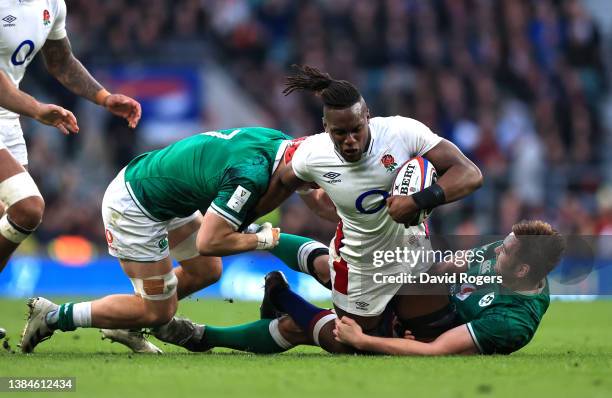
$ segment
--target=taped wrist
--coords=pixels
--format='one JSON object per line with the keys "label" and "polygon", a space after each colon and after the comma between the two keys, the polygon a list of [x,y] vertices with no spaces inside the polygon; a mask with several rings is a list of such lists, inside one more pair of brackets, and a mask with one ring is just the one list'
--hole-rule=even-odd
{"label": "taped wrist", "polygon": [[255,234],[257,238],[257,245],[256,250],[265,250],[270,249],[274,247],[273,242],[273,238],[272,231],[270,230],[265,230]]}
{"label": "taped wrist", "polygon": [[278,242],[275,243],[274,238],[275,230],[270,223],[264,223],[260,231],[255,234],[257,238],[258,242],[257,243],[256,250],[267,250],[275,247]]}
{"label": "taped wrist", "polygon": [[442,204],[446,203],[445,193],[441,187],[437,184],[433,184],[425,189],[421,191],[415,193],[411,195],[415,202],[417,206],[420,210],[430,210]]}

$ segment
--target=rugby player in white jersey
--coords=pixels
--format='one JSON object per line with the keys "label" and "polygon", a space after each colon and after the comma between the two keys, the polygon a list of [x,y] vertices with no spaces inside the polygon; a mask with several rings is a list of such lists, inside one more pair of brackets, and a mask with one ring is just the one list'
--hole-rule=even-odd
{"label": "rugby player in white jersey", "polygon": [[[371,276],[378,271],[389,274],[425,272],[431,264],[425,263],[391,262],[378,269],[372,264],[375,251],[395,251],[397,247],[408,246],[414,251],[429,247],[425,224],[408,227],[421,209],[428,209],[463,198],[481,186],[482,176],[480,171],[455,145],[433,133],[428,127],[416,120],[400,116],[371,118],[365,101],[355,86],[346,81],[332,79],[329,75],[307,66],[298,67],[298,74],[288,79],[286,94],[299,90],[312,91],[322,98],[324,133],[312,136],[303,141],[294,154],[291,165],[281,176],[281,181],[289,191],[306,183],[314,184],[322,189],[328,197],[321,196],[321,204],[311,203],[312,208],[325,207],[330,198],[334,207],[327,209],[331,219],[335,210],[340,219],[336,234],[330,246],[330,275],[332,283],[332,297],[336,313],[314,307],[301,307],[302,302],[284,288],[273,299],[277,307],[284,310],[302,308],[300,319],[315,341],[328,351],[336,352],[353,351],[335,340],[332,333],[336,316],[350,315],[365,331],[372,332],[380,325],[384,309],[400,288],[400,284],[376,283]],[[433,164],[440,176],[437,183],[411,196],[389,196],[397,167],[415,156],[422,156]],[[414,295],[415,305],[402,308],[399,317],[416,317],[442,310],[436,303],[435,295],[426,297]],[[445,300],[439,300],[441,306],[447,305]],[[324,215],[327,211],[319,209],[318,213]]]}
{"label": "rugby player in white jersey", "polygon": [[[16,89],[25,73],[27,67],[40,49],[48,71],[68,90],[101,106],[116,115],[125,118],[133,129],[141,117],[141,107],[135,100],[120,94],[111,94],[100,85],[74,56],[65,30],[66,8],[64,0],[14,0],[0,2],[0,71],[4,72]],[[14,251],[40,224],[44,209],[44,201],[36,185],[26,169],[28,161],[26,147],[19,121],[19,115],[5,108],[0,108],[0,201],[5,209],[0,219],[0,273]],[[54,110],[62,113],[59,124],[52,110],[47,107],[43,112],[52,112],[46,116],[39,114],[41,110],[33,109],[25,114],[58,127],[65,133],[69,130],[76,132],[76,122],[73,115],[63,113],[62,108]],[[22,104],[15,109],[15,96],[6,106],[16,111],[23,110]]]}

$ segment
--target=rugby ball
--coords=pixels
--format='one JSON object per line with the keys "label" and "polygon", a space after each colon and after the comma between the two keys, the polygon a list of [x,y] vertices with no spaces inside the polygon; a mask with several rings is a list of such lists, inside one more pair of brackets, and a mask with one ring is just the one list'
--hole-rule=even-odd
{"label": "rugby ball", "polygon": [[[409,160],[400,167],[393,184],[392,195],[409,196],[430,186],[437,181],[437,174],[433,165],[426,159],[419,156]],[[424,222],[431,214],[431,210],[423,209],[419,213],[417,217],[409,225],[418,225]]]}

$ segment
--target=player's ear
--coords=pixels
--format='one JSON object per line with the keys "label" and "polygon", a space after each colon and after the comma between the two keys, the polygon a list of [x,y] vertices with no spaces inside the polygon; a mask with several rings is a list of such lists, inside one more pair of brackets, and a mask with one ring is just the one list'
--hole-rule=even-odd
{"label": "player's ear", "polygon": [[516,272],[516,276],[519,278],[523,278],[527,276],[530,270],[530,266],[529,265],[525,263],[521,263],[518,267]]}
{"label": "player's ear", "polygon": [[323,115],[322,119],[322,123],[325,131],[327,131],[327,123],[325,118]]}

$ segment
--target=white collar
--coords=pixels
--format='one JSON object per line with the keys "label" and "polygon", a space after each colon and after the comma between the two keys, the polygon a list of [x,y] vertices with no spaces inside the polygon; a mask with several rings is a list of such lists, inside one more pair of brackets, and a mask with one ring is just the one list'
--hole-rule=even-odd
{"label": "white collar", "polygon": [[545,280],[547,279],[543,279],[540,283],[537,288],[533,290],[521,291],[516,291],[516,293],[524,295],[534,295],[542,293],[542,292],[546,286],[547,281]]}
{"label": "white collar", "polygon": [[272,170],[272,174],[275,172],[281,161],[284,155],[286,149],[290,142],[290,140],[285,140],[281,142],[281,143],[276,154],[275,161]]}

